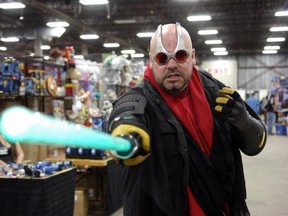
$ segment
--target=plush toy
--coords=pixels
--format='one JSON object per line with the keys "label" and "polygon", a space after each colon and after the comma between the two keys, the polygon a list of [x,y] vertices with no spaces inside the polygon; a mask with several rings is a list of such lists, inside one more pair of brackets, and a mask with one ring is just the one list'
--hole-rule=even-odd
{"label": "plush toy", "polygon": [[77,68],[73,67],[70,67],[68,71],[70,77],[72,82],[73,90],[73,94],[76,95],[79,93],[79,81],[81,77],[81,73],[79,72]]}
{"label": "plush toy", "polygon": [[90,92],[88,91],[84,92],[86,91],[82,89],[79,91],[80,95],[80,99],[82,103],[81,111],[79,112],[79,116],[82,121],[83,121],[83,125],[88,126],[86,127],[90,127],[92,126],[91,119],[91,107]]}
{"label": "plush toy", "polygon": [[105,100],[104,102],[103,100],[103,105],[101,111],[101,115],[106,116],[106,120],[108,120],[111,113],[113,109],[113,105],[112,104],[109,100]]}

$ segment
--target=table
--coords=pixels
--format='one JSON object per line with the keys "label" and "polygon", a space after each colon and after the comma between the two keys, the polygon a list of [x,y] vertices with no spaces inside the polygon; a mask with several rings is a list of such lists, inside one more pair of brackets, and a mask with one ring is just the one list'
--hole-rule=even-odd
{"label": "table", "polygon": [[104,158],[106,159],[88,159],[64,158],[50,157],[45,159],[48,161],[51,161],[53,163],[60,161],[70,161],[76,166],[83,166],[100,167],[105,167],[107,166],[109,161],[113,160],[112,157]]}
{"label": "table", "polygon": [[[122,173],[122,167],[110,157],[103,159],[96,159],[62,158],[51,158],[53,157],[45,159],[52,162],[65,161],[71,161],[74,166],[80,166],[91,167],[95,173],[96,189],[96,201],[100,202],[105,209],[107,215],[110,215],[122,207],[123,180]],[[85,177],[85,172],[84,174],[80,179]]]}
{"label": "table", "polygon": [[4,176],[0,176],[0,204],[1,202],[0,213],[1,216],[34,216],[38,215],[45,216],[69,216],[73,215],[74,205],[74,194],[75,184],[76,168],[68,168],[52,175],[41,177],[31,177],[11,178]]}

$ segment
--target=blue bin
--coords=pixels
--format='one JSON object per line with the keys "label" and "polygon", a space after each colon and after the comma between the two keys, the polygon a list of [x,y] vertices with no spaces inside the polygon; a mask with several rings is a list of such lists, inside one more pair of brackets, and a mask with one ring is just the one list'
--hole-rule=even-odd
{"label": "blue bin", "polygon": [[286,135],[287,133],[286,125],[282,124],[276,124],[276,134],[279,135]]}

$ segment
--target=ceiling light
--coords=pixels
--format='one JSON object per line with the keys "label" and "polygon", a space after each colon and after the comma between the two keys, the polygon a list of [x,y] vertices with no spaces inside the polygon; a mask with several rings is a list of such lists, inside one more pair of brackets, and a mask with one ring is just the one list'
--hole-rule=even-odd
{"label": "ceiling light", "polygon": [[88,40],[97,39],[100,37],[96,34],[86,34],[84,35],[80,35],[80,38],[83,39]]}
{"label": "ceiling light", "polygon": [[265,41],[270,42],[281,42],[285,41],[285,38],[283,37],[270,37],[272,38],[267,38],[267,40]]}
{"label": "ceiling light", "polygon": [[206,39],[205,44],[222,44],[222,40],[207,40]]}
{"label": "ceiling light", "polygon": [[84,5],[99,5],[108,4],[109,3],[108,0],[79,0],[79,4],[80,3]]}
{"label": "ceiling light", "polygon": [[142,53],[134,53],[136,54],[132,54],[131,57],[134,58],[143,58],[145,55]]}
{"label": "ceiling light", "polygon": [[211,51],[214,52],[222,51],[226,51],[226,48],[224,47],[214,47],[216,48],[211,48]]}
{"label": "ceiling light", "polygon": [[5,47],[1,46],[0,49],[2,51],[6,51],[8,49]]}
{"label": "ceiling light", "polygon": [[141,37],[152,37],[154,34],[154,32],[141,32],[136,34],[138,35],[136,36]]}
{"label": "ceiling light", "polygon": [[120,20],[114,20],[114,23],[117,24],[129,24],[136,23],[136,20],[134,19],[120,19],[122,20],[118,19]]}
{"label": "ceiling light", "polygon": [[15,9],[23,8],[27,7],[23,4],[18,2],[14,2],[12,3],[1,3],[0,6],[1,9]]}
{"label": "ceiling light", "polygon": [[262,54],[275,54],[279,51],[275,50],[264,50],[263,49]]}
{"label": "ceiling light", "polygon": [[56,27],[55,29],[54,27],[51,31],[52,36],[60,38],[64,33],[66,30],[64,27]]}
{"label": "ceiling light", "polygon": [[104,43],[103,46],[107,48],[113,48],[118,47],[121,45],[118,43]]}
{"label": "ceiling light", "polygon": [[228,52],[226,51],[218,51],[220,52],[216,51],[218,52],[214,52],[214,55],[218,55],[216,56],[223,55],[228,55]]}
{"label": "ceiling light", "polygon": [[288,16],[288,11],[277,11],[275,14],[275,16]]}
{"label": "ceiling light", "polygon": [[216,30],[199,30],[198,33],[200,35],[213,35],[218,34],[218,31]]}
{"label": "ceiling light", "polygon": [[276,50],[280,49],[280,46],[266,46],[265,45],[264,50]]}
{"label": "ceiling light", "polygon": [[69,23],[65,22],[61,22],[63,21],[59,22],[48,22],[45,24],[49,27],[68,27],[69,25]]}
{"label": "ceiling light", "polygon": [[40,46],[41,50],[49,50],[51,47],[48,45],[42,45]]}
{"label": "ceiling light", "polygon": [[288,31],[288,26],[283,26],[281,27],[271,27],[270,30],[272,32],[286,31]]}
{"label": "ceiling light", "polygon": [[121,50],[121,53],[124,54],[134,54],[135,52],[135,50]]}
{"label": "ceiling light", "polygon": [[18,42],[19,40],[19,38],[15,37],[9,37],[5,38],[1,38],[1,41],[4,42]]}
{"label": "ceiling light", "polygon": [[197,21],[206,21],[211,20],[211,16],[207,15],[199,15],[195,16],[189,16],[188,15],[187,20],[192,22]]}

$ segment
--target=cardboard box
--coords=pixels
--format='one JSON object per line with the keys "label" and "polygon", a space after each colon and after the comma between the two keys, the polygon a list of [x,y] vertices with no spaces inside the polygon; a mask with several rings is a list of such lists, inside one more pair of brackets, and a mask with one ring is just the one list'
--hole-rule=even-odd
{"label": "cardboard box", "polygon": [[86,216],[88,215],[89,207],[88,192],[88,188],[77,188],[75,189],[74,202],[74,216]]}

